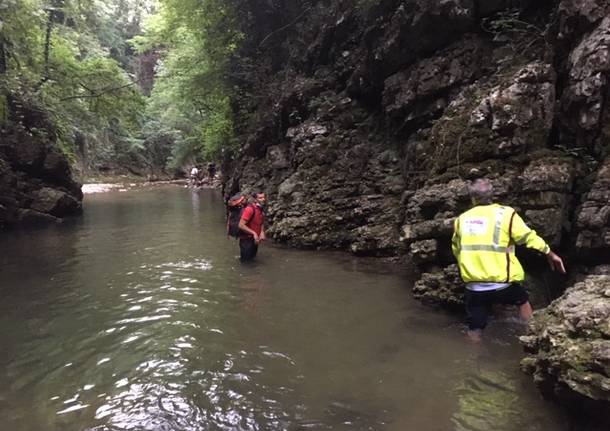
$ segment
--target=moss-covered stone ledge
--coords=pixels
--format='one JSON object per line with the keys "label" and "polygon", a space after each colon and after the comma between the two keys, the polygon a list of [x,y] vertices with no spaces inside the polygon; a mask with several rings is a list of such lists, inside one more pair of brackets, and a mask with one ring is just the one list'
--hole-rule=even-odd
{"label": "moss-covered stone ledge", "polygon": [[594,406],[595,414],[602,414],[610,422],[610,265],[603,265],[594,268],[565,291],[561,297],[551,303],[546,309],[536,312],[529,327],[527,335],[521,337],[521,341],[528,355],[521,362],[525,371],[532,374],[535,381],[545,395],[564,401],[570,407]]}

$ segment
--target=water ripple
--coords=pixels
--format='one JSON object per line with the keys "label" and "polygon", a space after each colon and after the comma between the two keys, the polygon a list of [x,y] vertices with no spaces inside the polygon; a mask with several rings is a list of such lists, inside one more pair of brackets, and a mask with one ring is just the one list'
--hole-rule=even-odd
{"label": "water ripple", "polygon": [[[265,246],[257,263],[247,266],[239,265],[236,244],[224,235],[222,198],[179,189],[154,193],[89,195],[87,214],[79,223],[7,241],[8,236],[1,237],[2,251],[0,330],[0,422],[5,430],[169,431],[384,430],[434,429],[563,430],[548,418],[554,414],[537,399],[533,388],[519,384],[518,350],[512,341],[492,344],[493,360],[490,366],[473,365],[454,318],[433,313],[412,303],[403,279],[375,261],[369,268],[347,255],[296,252]],[[403,325],[406,314],[411,325]]]}

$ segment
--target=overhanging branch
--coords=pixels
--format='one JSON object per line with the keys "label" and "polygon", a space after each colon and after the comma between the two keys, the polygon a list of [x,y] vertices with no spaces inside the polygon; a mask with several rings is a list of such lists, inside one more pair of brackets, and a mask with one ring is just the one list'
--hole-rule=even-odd
{"label": "overhanging branch", "polygon": [[119,91],[125,88],[129,87],[138,83],[138,81],[134,81],[127,84],[117,87],[101,89],[102,90],[92,90],[81,84],[80,85],[91,93],[89,94],[74,95],[59,99],[59,101],[63,101],[75,99],[79,99],[94,98],[99,97],[105,94],[114,92]]}

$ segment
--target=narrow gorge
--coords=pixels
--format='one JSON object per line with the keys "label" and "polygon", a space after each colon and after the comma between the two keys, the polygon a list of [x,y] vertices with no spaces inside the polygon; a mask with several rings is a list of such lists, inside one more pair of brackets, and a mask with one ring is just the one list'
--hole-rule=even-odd
{"label": "narrow gorge", "polygon": [[602,0],[522,1],[424,0],[339,1],[271,2],[265,9],[247,1],[247,38],[233,73],[242,97],[235,101],[240,147],[239,157],[224,168],[232,173],[225,186],[228,193],[246,189],[267,191],[270,199],[271,234],[275,240],[300,248],[345,249],[359,255],[388,256],[414,264],[420,274],[412,292],[426,303],[461,308],[463,288],[449,247],[453,219],[470,205],[466,186],[470,180],[484,176],[493,179],[498,201],[515,207],[535,230],[568,260],[569,278],[553,277],[540,256],[520,252],[530,278],[526,281],[537,308],[554,304],[537,315],[524,342],[528,353],[522,364],[544,389],[573,407],[590,404],[607,413],[610,400],[610,154],[610,2]]}
{"label": "narrow gorge", "polygon": [[[512,206],[566,260],[568,276],[552,274],[543,256],[524,250],[517,251],[528,275],[525,283],[537,312],[521,341],[525,352],[520,368],[530,374],[544,395],[597,424],[610,423],[610,0],[233,0],[234,16],[210,1],[185,3],[169,0],[164,3],[165,29],[153,19],[146,31],[125,30],[122,53],[78,34],[91,46],[51,44],[53,27],[60,25],[76,40],[77,18],[60,18],[56,4],[36,13],[37,36],[0,37],[0,229],[59,223],[84,211],[80,180],[93,172],[131,172],[149,178],[183,176],[186,169],[212,161],[221,167],[224,197],[240,192],[266,191],[268,234],[274,241],[294,248],[347,251],[356,255],[382,257],[413,271],[413,296],[432,307],[462,311],[464,288],[450,246],[454,218],[471,206],[467,185],[476,178],[492,179],[496,201]],[[76,59],[62,70],[51,56],[70,52],[74,58],[102,53],[110,65],[93,62],[72,81],[65,77],[76,70]],[[13,52],[35,39],[37,60],[29,63]],[[12,0],[0,8],[29,16]],[[201,16],[212,17],[200,26],[207,39],[196,32]],[[68,90],[65,94],[51,86],[62,80]],[[20,78],[21,71],[31,66],[35,73]],[[173,25],[182,20],[188,22],[174,32]]]}

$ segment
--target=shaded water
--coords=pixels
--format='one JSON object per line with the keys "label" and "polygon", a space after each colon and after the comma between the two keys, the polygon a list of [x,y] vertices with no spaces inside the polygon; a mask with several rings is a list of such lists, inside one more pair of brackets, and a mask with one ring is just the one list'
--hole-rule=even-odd
{"label": "shaded water", "polygon": [[559,410],[542,400],[528,377],[519,372],[520,349],[516,342],[516,328],[511,323],[494,322],[485,344],[478,349],[465,342],[459,317],[441,314],[420,305],[411,298],[406,275],[397,266],[340,253],[304,252],[264,245],[255,264],[241,265],[237,259],[237,245],[224,235],[222,200],[218,193],[168,187],[135,192],[115,192],[86,196],[84,218],[65,225],[20,233],[3,233],[0,242],[0,347],[0,425],[7,430],[504,430],[567,430]]}

